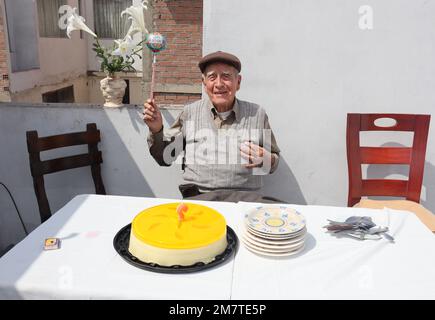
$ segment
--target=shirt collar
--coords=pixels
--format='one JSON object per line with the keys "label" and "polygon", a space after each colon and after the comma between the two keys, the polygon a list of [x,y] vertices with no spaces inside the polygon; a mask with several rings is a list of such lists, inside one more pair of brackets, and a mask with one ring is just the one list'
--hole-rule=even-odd
{"label": "shirt collar", "polygon": [[[234,113],[236,121],[239,122],[240,120],[240,108],[239,101],[236,97],[235,100],[232,110]],[[213,117],[215,118],[217,115],[218,114],[216,109],[213,105],[209,98],[207,96],[207,104],[208,108],[211,112]]]}

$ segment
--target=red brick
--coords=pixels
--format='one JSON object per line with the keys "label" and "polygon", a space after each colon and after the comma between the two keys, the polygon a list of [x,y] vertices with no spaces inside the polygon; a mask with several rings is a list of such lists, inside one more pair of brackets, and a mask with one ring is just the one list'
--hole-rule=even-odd
{"label": "red brick", "polygon": [[[154,4],[153,23],[155,30],[165,35],[168,42],[168,48],[158,58],[158,62],[156,68],[156,82],[163,84],[181,84],[196,85],[201,84],[201,76],[197,64],[202,55],[203,0],[184,0],[170,1],[156,0]],[[157,103],[170,104],[176,103],[182,104],[198,100],[202,96],[199,94],[159,93],[156,97]]]}

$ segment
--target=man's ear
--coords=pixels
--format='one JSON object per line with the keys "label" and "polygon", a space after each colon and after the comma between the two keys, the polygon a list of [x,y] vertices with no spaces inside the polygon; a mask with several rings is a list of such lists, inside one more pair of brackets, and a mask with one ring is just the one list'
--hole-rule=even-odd
{"label": "man's ear", "polygon": [[242,78],[241,75],[238,75],[238,79],[237,82],[238,80],[237,86],[237,90],[241,89],[240,88]]}

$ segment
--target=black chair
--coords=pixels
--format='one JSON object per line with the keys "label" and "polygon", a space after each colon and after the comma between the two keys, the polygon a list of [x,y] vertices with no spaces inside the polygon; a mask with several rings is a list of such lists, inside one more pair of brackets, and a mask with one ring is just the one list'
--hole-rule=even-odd
{"label": "black chair", "polygon": [[[87,124],[87,130],[83,132],[78,132],[49,136],[43,137],[39,137],[37,131],[26,131],[31,173],[33,178],[35,193],[37,198],[41,220],[41,223],[45,221],[51,216],[51,212],[45,189],[44,179],[44,175],[70,169],[88,166],[90,166],[95,188],[96,194],[106,194],[105,188],[102,180],[100,164],[103,162],[102,157],[102,153],[98,149],[98,142],[100,142],[100,132],[95,123]],[[88,153],[77,155],[41,161],[40,156],[40,152],[54,149],[88,144]]]}

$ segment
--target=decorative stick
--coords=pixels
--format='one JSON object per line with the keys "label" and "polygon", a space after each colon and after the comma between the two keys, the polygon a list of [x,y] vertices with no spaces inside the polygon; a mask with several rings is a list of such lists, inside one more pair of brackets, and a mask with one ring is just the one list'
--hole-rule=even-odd
{"label": "decorative stick", "polygon": [[154,97],[155,79],[155,69],[157,61],[157,54],[166,49],[167,44],[166,39],[164,36],[159,33],[155,32],[155,33],[148,34],[146,41],[146,46],[151,50],[153,55],[152,70],[151,86],[150,93],[150,98],[152,101]]}
{"label": "decorative stick", "polygon": [[155,72],[156,60],[156,56],[157,55],[153,54],[152,70],[151,87],[150,92],[150,96],[151,102],[154,98],[154,94],[155,80]]}

